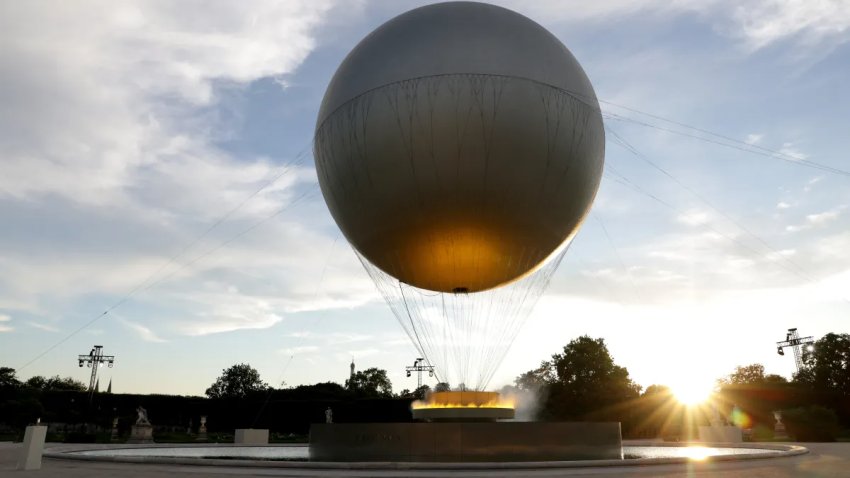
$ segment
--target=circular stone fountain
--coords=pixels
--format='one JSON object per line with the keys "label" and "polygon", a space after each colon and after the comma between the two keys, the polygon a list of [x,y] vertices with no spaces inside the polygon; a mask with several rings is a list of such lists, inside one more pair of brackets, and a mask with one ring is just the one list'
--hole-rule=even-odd
{"label": "circular stone fountain", "polygon": [[311,461],[336,462],[534,462],[572,460],[621,459],[622,455],[620,422],[528,422],[500,421],[514,418],[514,403],[510,400],[503,400],[497,392],[459,390],[435,392],[428,395],[427,399],[412,403],[412,415],[416,423],[363,423],[315,424],[310,427],[309,456]]}
{"label": "circular stone fountain", "polygon": [[109,462],[211,466],[226,466],[230,468],[285,468],[291,470],[327,470],[331,473],[349,469],[362,472],[368,470],[383,471],[382,477],[396,469],[400,476],[408,476],[411,470],[481,471],[494,470],[548,470],[580,468],[638,466],[710,461],[721,461],[765,459],[800,455],[808,452],[807,448],[791,445],[757,444],[751,443],[741,445],[692,443],[686,444],[643,443],[623,445],[624,458],[607,460],[558,461],[542,462],[454,463],[402,463],[322,462],[308,461],[309,452],[306,445],[241,446],[228,444],[204,445],[150,445],[146,446],[86,445],[65,445],[51,448],[45,452],[44,457],[58,459]]}

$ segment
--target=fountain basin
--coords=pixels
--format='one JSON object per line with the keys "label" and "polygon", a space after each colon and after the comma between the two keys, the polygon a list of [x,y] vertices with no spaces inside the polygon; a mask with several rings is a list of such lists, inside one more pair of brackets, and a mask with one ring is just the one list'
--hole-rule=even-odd
{"label": "fountain basin", "polygon": [[380,423],[314,424],[310,431],[310,460],[333,462],[499,462],[622,459],[620,422],[467,422],[457,423],[430,423]]}
{"label": "fountain basin", "polygon": [[660,465],[704,461],[733,461],[785,457],[809,453],[805,447],[791,445],[765,444],[681,444],[645,443],[622,446],[625,459],[539,462],[462,463],[392,463],[308,462],[309,451],[306,445],[237,446],[230,444],[204,445],[149,445],[145,446],[109,445],[62,445],[52,447],[45,452],[44,457],[56,459],[108,462],[177,464],[181,465],[278,468],[313,470],[331,469],[388,470],[401,470],[408,474],[411,469],[433,470],[560,469],[595,467],[610,467]]}

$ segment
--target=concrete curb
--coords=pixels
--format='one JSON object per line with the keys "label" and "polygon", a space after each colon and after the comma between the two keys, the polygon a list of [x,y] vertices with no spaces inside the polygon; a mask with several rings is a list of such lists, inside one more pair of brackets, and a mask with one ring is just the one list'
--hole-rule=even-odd
{"label": "concrete curb", "polygon": [[[175,457],[164,457],[96,456],[77,454],[83,451],[102,449],[118,449],[200,447],[205,445],[182,445],[177,447],[163,444],[151,446],[108,446],[98,447],[62,446],[52,448],[44,453],[44,457],[52,459],[121,463],[240,467],[253,468],[277,468],[315,470],[495,470],[560,469],[598,467],[625,467],[679,464],[693,462],[690,458],[680,457],[658,458],[644,458],[621,460],[550,461],[546,462],[494,462],[460,463],[376,462],[325,462],[195,458]],[[756,453],[707,457],[698,462],[702,463],[772,459],[802,455],[809,452],[807,448],[795,445],[752,444],[692,443],[666,444],[661,443],[653,443],[645,446],[675,447],[696,446],[777,450],[775,454]],[[221,444],[216,447],[229,448],[235,445]],[[305,446],[307,445],[279,445],[283,447]]]}

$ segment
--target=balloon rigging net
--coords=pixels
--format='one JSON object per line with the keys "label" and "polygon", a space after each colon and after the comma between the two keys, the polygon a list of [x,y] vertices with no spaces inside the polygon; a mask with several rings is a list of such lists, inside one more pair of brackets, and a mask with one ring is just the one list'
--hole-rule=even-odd
{"label": "balloon rigging net", "polygon": [[471,293],[462,292],[450,293],[423,290],[401,282],[378,268],[357,252],[359,259],[386,300],[398,321],[421,355],[433,367],[438,380],[460,390],[481,391],[486,388],[508,351],[519,331],[550,281],[566,251],[565,247],[538,269],[507,285],[489,290]]}

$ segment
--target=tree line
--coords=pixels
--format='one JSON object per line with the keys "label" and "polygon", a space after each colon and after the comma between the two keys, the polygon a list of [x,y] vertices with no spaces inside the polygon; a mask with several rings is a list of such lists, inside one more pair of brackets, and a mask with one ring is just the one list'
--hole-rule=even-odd
{"label": "tree line", "polygon": [[[422,399],[430,390],[429,385],[423,385],[414,390],[405,389],[397,394],[393,393],[392,384],[387,374],[386,370],[373,367],[361,371],[357,371],[342,385],[331,382],[320,383],[312,386],[300,386],[292,388],[282,384],[281,391],[294,390],[299,396],[311,390],[321,389],[320,395],[325,396],[333,395],[339,397],[370,398],[391,398]],[[271,392],[276,390],[261,379],[259,372],[248,364],[241,363],[222,370],[222,373],[205,392],[206,396],[211,399],[236,398],[242,398],[264,392]]]}
{"label": "tree line", "polygon": [[[519,375],[503,392],[532,395],[536,403],[535,419],[557,421],[620,421],[625,437],[668,437],[674,439],[693,438],[697,426],[708,423],[715,409],[729,422],[751,430],[757,438],[771,438],[774,422],[773,411],[784,410],[786,424],[801,436],[830,440],[850,427],[850,335],[829,333],[816,342],[813,349],[803,351],[803,368],[789,380],[782,376],[766,374],[761,364],[742,365],[718,380],[712,407],[686,407],[678,403],[667,386],[655,384],[644,389],[632,380],[626,367],[616,364],[603,339],[579,336],[532,370]],[[344,384],[325,382],[308,385],[272,387],[262,380],[258,371],[244,362],[225,369],[205,391],[208,398],[95,394],[94,405],[86,408],[88,394],[84,384],[68,377],[33,377],[25,381],[18,380],[13,369],[0,366],[0,427],[19,428],[39,417],[56,421],[96,421],[108,425],[116,413],[132,421],[132,410],[139,404],[145,405],[159,424],[198,423],[199,415],[210,415],[209,427],[224,430],[239,427],[265,427],[293,433],[306,433],[310,423],[322,421],[324,407],[333,406],[335,421],[411,421],[410,401],[424,398],[431,389],[427,386],[395,393],[385,370],[373,367],[354,373]],[[435,391],[452,389],[449,383],[436,384]],[[808,431],[797,426],[808,422]]]}
{"label": "tree line", "polygon": [[677,439],[695,439],[697,426],[709,424],[716,410],[729,423],[740,426],[754,433],[756,438],[772,438],[775,421],[774,410],[783,413],[785,424],[800,437],[830,440],[850,428],[850,335],[830,333],[816,341],[813,348],[803,350],[803,367],[789,380],[776,374],[766,374],[762,364],[740,365],[728,375],[717,379],[716,390],[709,404],[691,408],[678,403],[669,388],[663,385],[650,385],[645,390],[631,380],[627,369],[615,363],[603,339],[583,336],[569,342],[561,352],[542,362],[540,366],[516,377],[514,388],[536,394],[539,405],[537,418],[543,420],[563,420],[618,421],[622,423],[624,435],[634,437],[666,436]]}

